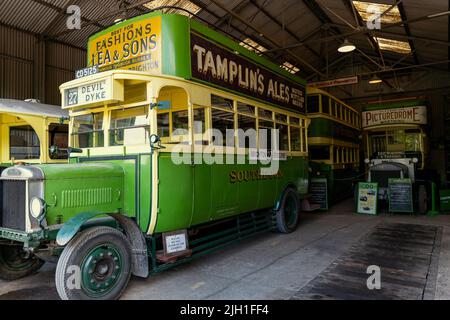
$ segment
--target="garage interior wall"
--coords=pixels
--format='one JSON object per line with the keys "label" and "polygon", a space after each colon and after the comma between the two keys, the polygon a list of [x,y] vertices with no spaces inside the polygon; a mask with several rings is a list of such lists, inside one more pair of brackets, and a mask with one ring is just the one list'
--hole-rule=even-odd
{"label": "garage interior wall", "polygon": [[0,25],[0,97],[5,98],[18,99],[22,100],[27,99],[38,99],[43,103],[60,105],[61,101],[59,90],[59,85],[74,78],[74,71],[84,67],[86,63],[86,51],[82,49],[60,43],[50,40],[45,40],[36,35],[6,26]]}

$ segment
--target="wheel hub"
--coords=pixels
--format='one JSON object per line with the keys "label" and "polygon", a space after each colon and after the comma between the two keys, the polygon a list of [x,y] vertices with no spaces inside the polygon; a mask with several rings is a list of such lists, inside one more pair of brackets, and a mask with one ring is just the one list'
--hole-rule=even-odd
{"label": "wheel hub", "polygon": [[105,294],[114,287],[123,267],[123,259],[118,249],[114,246],[110,244],[106,244],[95,248],[87,255],[82,267],[83,287],[92,295],[96,296]]}

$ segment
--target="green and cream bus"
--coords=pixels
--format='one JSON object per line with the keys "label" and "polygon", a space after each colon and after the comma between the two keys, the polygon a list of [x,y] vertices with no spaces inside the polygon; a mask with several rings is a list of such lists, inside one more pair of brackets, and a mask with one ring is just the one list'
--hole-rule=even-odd
{"label": "green and cream bus", "polygon": [[[68,165],[35,165],[10,167],[3,172],[1,180],[4,187],[3,200],[15,195],[15,203],[3,202],[3,221],[0,226],[0,277],[12,279],[24,276],[36,269],[36,261],[57,261],[55,281],[59,295],[64,299],[117,299],[125,289],[131,275],[146,277],[257,233],[274,230],[284,233],[294,232],[299,220],[299,200],[308,193],[307,132],[309,121],[305,115],[305,82],[263,58],[247,50],[220,34],[184,16],[153,12],[115,25],[91,37],[88,46],[89,67],[76,74],[84,76],[62,85],[63,109],[70,112],[70,159]],[[256,142],[251,143],[250,134],[239,135],[237,129],[255,133]],[[21,259],[9,259],[6,253],[15,251]]]}
{"label": "green and cream bus", "polygon": [[355,182],[361,178],[360,161],[361,130],[360,119],[360,114],[356,109],[352,107],[326,92],[317,88],[307,87],[307,113],[311,121],[308,132],[308,142],[310,162],[313,177],[326,178],[329,196],[328,199],[330,205],[353,195]]}

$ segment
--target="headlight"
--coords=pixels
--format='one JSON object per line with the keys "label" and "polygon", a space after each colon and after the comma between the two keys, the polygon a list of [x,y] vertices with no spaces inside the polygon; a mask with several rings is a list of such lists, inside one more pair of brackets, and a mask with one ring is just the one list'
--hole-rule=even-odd
{"label": "headlight", "polygon": [[38,220],[41,220],[45,212],[45,201],[37,197],[33,197],[30,202],[30,212],[33,217]]}

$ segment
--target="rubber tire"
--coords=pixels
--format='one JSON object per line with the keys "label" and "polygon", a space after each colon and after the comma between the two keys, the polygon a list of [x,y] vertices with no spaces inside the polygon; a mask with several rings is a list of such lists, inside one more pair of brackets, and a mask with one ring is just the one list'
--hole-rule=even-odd
{"label": "rubber tire", "polygon": [[[299,220],[300,203],[298,195],[296,191],[291,188],[287,188],[282,197],[279,209],[275,212],[277,232],[286,234],[291,233],[296,230]],[[291,197],[293,201],[296,208],[295,221],[291,225],[287,225],[285,213],[285,209],[287,201]]]}
{"label": "rubber tire", "polygon": [[17,250],[22,250],[21,246],[13,247],[0,246],[0,279],[4,280],[9,281],[17,280],[28,276],[34,273],[40,269],[45,262],[34,255],[31,255],[28,259],[24,260],[28,263],[25,269],[17,270],[11,269],[11,267],[5,264],[4,259],[4,251],[7,247],[8,249],[13,248],[17,248]]}
{"label": "rubber tire", "polygon": [[425,185],[421,185],[419,186],[418,195],[418,201],[419,213],[422,214],[426,214],[428,210],[428,199],[426,187]]}
{"label": "rubber tire", "polygon": [[[116,300],[122,295],[126,288],[131,276],[131,247],[129,241],[123,233],[111,227],[93,227],[79,233],[68,244],[64,249],[58,261],[55,276],[55,281],[58,294],[62,300]],[[116,286],[109,292],[100,298],[93,297],[86,293],[82,286],[80,291],[66,288],[67,279],[72,275],[65,272],[69,266],[75,265],[80,266],[86,255],[94,248],[106,242],[113,243],[120,248],[124,263],[123,272],[117,282]]]}

